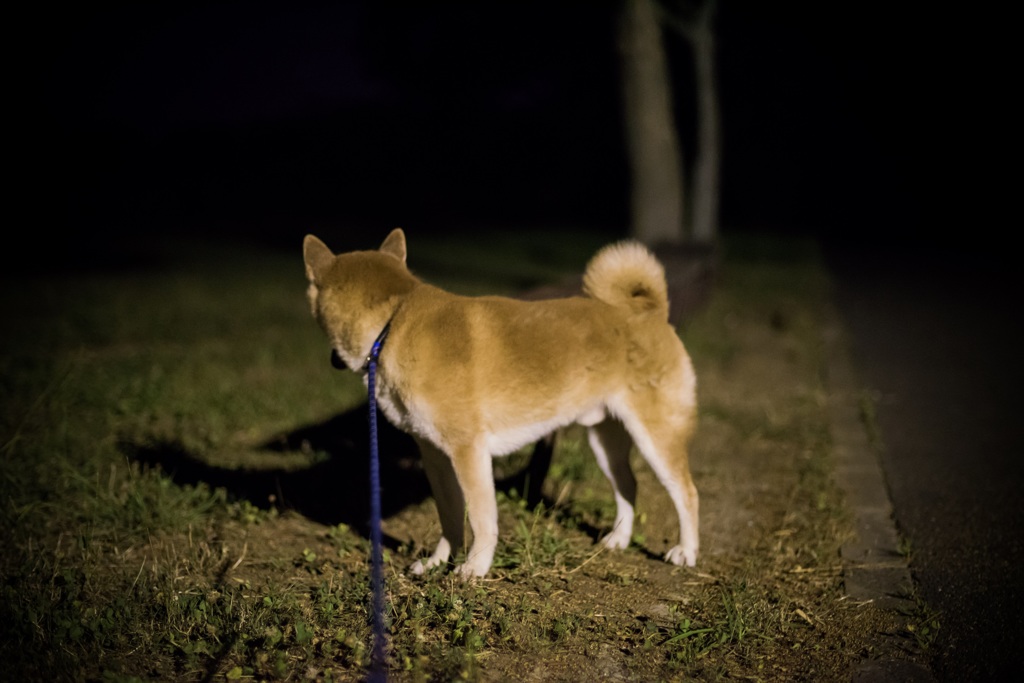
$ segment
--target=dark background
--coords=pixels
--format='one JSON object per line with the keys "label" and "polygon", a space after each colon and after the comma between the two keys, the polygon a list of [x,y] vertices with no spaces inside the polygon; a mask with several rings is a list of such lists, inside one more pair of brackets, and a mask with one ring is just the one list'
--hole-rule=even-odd
{"label": "dark background", "polygon": [[[62,248],[72,259],[102,258],[112,244],[159,234],[227,234],[287,245],[313,229],[365,234],[371,243],[396,224],[415,231],[516,225],[589,227],[626,232],[628,188],[615,35],[617,3],[427,3],[224,2],[96,3],[39,12],[19,24],[29,37],[13,70],[30,95],[13,104],[27,123],[16,128],[18,198],[32,197],[26,239],[44,234],[46,244]],[[863,4],[721,1],[717,18],[718,70],[723,120],[722,229],[811,233],[860,245],[971,248],[990,256],[1007,227],[991,223],[994,201],[1010,184],[991,175],[990,159],[1009,156],[997,131],[1010,96],[995,74],[1010,47],[998,38],[1006,19],[977,13],[954,15],[909,2],[877,9]],[[680,134],[688,157],[694,153],[692,67],[686,42],[667,32]]]}
{"label": "dark background", "polygon": [[[5,277],[25,269],[146,266],[137,256],[178,237],[239,240],[295,251],[307,231],[329,236],[335,249],[376,244],[397,224],[409,233],[465,229],[485,240],[489,228],[558,227],[626,234],[629,193],[615,35],[617,3],[207,2],[112,3],[100,1],[12,15],[6,102],[8,227],[0,261]],[[943,614],[935,661],[940,680],[1007,680],[1020,669],[1020,505],[1020,327],[1016,280],[1018,115],[1014,21],[982,6],[889,3],[767,2],[721,0],[716,25],[723,136],[721,231],[820,238],[836,276],[837,302],[850,324],[854,359],[881,399],[878,417],[889,446],[883,457],[898,524],[915,546],[912,565],[924,599]],[[684,40],[667,33],[680,135],[688,159],[695,152],[691,60]]]}

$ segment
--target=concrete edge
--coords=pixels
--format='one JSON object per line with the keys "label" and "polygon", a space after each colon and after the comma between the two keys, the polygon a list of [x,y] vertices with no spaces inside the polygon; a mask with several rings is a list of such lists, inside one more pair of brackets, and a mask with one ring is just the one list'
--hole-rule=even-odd
{"label": "concrete edge", "polygon": [[[873,608],[894,611],[913,608],[914,602],[907,596],[914,585],[906,556],[900,552],[900,540],[879,456],[870,439],[861,414],[862,386],[857,380],[850,355],[846,333],[839,312],[830,305],[826,311],[823,339],[827,374],[828,408],[837,483],[843,492],[853,517],[854,535],[842,545],[841,552],[844,591],[851,600],[869,602]],[[851,673],[851,681],[865,682],[914,681],[929,683],[935,680],[931,672],[907,660],[884,656],[879,659],[862,659]]]}

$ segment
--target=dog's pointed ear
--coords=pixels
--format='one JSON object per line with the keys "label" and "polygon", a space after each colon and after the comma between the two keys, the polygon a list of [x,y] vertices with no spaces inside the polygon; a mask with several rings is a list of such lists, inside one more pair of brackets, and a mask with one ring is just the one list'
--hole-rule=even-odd
{"label": "dog's pointed ear", "polygon": [[405,235],[401,228],[394,228],[380,247],[380,251],[395,257],[404,264],[407,256]]}
{"label": "dog's pointed ear", "polygon": [[315,284],[319,283],[334,260],[334,255],[326,245],[318,238],[310,234],[304,238],[303,250],[307,277],[311,283]]}

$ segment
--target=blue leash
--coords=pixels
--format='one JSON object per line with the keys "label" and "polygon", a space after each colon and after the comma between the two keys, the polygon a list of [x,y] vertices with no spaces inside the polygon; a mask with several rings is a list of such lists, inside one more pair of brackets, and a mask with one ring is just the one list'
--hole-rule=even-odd
{"label": "blue leash", "polygon": [[380,487],[380,470],[377,428],[376,371],[380,353],[390,329],[390,320],[373,344],[367,361],[369,406],[371,514],[372,603],[371,608],[374,641],[371,658],[370,681],[386,681],[386,662],[387,636],[384,623],[384,601],[382,545],[382,517]]}

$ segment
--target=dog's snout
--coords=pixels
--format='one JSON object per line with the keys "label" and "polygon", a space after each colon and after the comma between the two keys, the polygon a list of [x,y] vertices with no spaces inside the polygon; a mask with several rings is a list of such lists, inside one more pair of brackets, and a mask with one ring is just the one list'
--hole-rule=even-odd
{"label": "dog's snout", "polygon": [[335,369],[342,370],[346,370],[347,368],[346,364],[336,351],[332,349],[331,354],[331,364]]}

